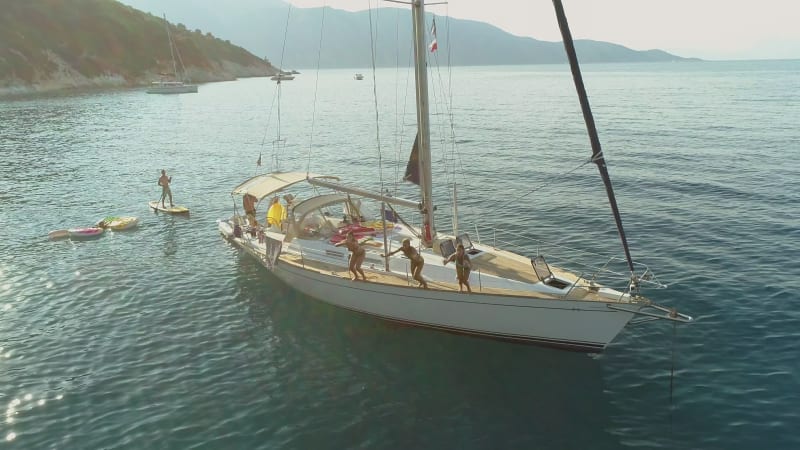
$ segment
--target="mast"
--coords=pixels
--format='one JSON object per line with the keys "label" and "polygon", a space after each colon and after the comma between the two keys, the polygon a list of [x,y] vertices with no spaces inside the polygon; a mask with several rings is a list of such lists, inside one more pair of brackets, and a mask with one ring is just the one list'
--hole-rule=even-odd
{"label": "mast", "polygon": [[455,181],[453,184],[453,222],[453,236],[458,236],[458,212],[457,203],[458,205],[457,198],[457,184]]}
{"label": "mast", "polygon": [[281,137],[281,98],[282,88],[280,76],[282,69],[279,73],[276,87],[277,107],[277,115],[276,138],[273,142],[273,162],[271,165],[271,171],[280,171],[279,157],[283,148]]}
{"label": "mast", "polygon": [[590,140],[592,149],[592,158],[598,168],[604,183],[608,199],[613,213],[632,279],[631,287],[633,291],[635,285],[633,277],[635,276],[633,263],[610,178],[603,155],[598,135],[580,70],[573,41],[561,0],[553,0],[559,26],[579,99]]}
{"label": "mast", "polygon": [[418,133],[419,141],[418,157],[423,219],[422,242],[425,247],[432,247],[435,234],[434,217],[434,208],[432,196],[432,182],[429,115],[427,71],[427,49],[425,35],[426,30],[424,8],[424,0],[412,0],[413,38],[415,61],[416,95]]}
{"label": "mast", "polygon": [[168,39],[171,56],[173,65],[173,71],[176,82],[178,80],[178,76],[176,62],[174,52],[173,45],[169,28],[169,24],[164,13],[163,16],[165,23]]}

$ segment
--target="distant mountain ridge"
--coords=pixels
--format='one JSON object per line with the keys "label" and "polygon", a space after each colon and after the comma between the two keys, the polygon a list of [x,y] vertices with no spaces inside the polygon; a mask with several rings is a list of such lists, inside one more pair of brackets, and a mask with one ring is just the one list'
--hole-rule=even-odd
{"label": "distant mountain ridge", "polygon": [[[295,8],[280,0],[229,0],[225,2],[209,0],[120,0],[137,8],[155,13],[162,11],[179,20],[202,27],[236,43],[284,68],[363,68],[372,66],[370,54],[370,28],[374,32],[376,47],[376,66],[389,67],[411,63],[408,53],[411,40],[410,9],[382,8],[372,11],[347,12],[329,7],[324,8],[324,39],[319,50],[323,8]],[[443,64],[462,65],[498,65],[566,63],[562,42],[550,42],[512,35],[492,25],[481,22],[437,16],[439,52],[437,56]],[[578,40],[574,42],[581,62],[588,63],[676,61],[687,59],[659,50],[637,51],[616,44],[590,40]]]}
{"label": "distant mountain ridge", "polygon": [[[114,86],[131,86],[145,84],[158,79],[160,73],[173,73],[173,68],[164,20],[113,0],[4,0],[0,18],[0,95],[47,91],[73,87]],[[181,25],[171,25],[172,36],[190,79],[194,82],[228,80],[243,76],[262,76],[275,73],[276,69],[267,62],[242,48],[197,30],[191,31]]]}

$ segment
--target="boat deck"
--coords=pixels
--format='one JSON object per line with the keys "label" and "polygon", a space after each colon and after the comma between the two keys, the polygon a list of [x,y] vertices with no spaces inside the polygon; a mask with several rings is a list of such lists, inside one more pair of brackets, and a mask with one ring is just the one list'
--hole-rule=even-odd
{"label": "boat deck", "polygon": [[[615,290],[593,284],[571,272],[550,265],[550,270],[557,278],[576,286],[563,289],[542,285],[529,260],[523,256],[490,247],[482,246],[476,248],[470,258],[472,265],[470,284],[473,293],[557,300],[572,300],[628,303],[627,297]],[[361,244],[367,251],[365,260],[362,266],[369,282],[406,287],[416,287],[418,283],[412,279],[410,273],[403,273],[408,269],[407,258],[391,257],[393,272],[383,271],[383,258],[379,256],[383,246],[377,241],[370,241]],[[322,274],[347,279],[351,276],[345,260],[339,263],[302,255],[302,251],[288,251],[286,247],[279,257],[280,262]],[[429,289],[445,291],[458,291],[459,287],[454,266],[444,267],[440,256],[429,251],[423,252],[426,262],[422,275],[428,283]],[[230,239],[262,261],[266,256],[266,246],[253,236],[246,234],[242,237]],[[343,256],[348,252],[345,248],[335,250]],[[273,239],[284,236],[267,232],[274,235]],[[318,251],[325,247],[314,246]],[[395,236],[396,240],[403,238]]]}
{"label": "boat deck", "polygon": [[[507,289],[483,286],[481,282],[481,275],[494,275],[528,283],[535,283],[539,281],[531,267],[523,263],[501,255],[486,253],[472,260],[473,266],[470,282],[473,293],[479,293],[553,299],[565,299],[562,295],[551,294],[513,289]],[[308,270],[312,270],[322,274],[335,276],[343,278],[351,278],[347,267],[305,258],[295,254],[284,253],[278,258],[281,262]],[[367,277],[366,281],[391,285],[417,287],[417,282],[411,278],[411,274],[404,275],[393,273],[388,273],[382,270],[372,269],[365,263],[362,267]],[[607,302],[615,300],[600,295],[595,291],[586,286],[578,286],[570,291],[566,298],[572,300],[598,301]],[[459,286],[455,276],[455,268],[453,268],[453,281],[434,280],[426,276],[423,268],[423,274],[428,284],[430,290],[459,291]],[[576,276],[565,276],[566,274],[556,269],[552,269],[559,277],[574,280]]]}

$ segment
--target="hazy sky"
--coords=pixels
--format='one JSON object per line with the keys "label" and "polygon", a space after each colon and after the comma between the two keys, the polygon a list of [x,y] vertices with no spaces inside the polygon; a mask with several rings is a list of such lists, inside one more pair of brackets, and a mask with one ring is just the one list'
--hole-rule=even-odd
{"label": "hazy sky", "polygon": [[[709,59],[800,59],[800,0],[563,0],[573,37],[612,42],[637,50],[660,49],[682,56]],[[435,14],[487,22],[515,35],[528,36],[547,41],[560,41],[551,0],[450,0],[447,4],[428,6],[427,11]],[[378,6],[408,7],[384,1],[370,0],[286,0],[299,7],[327,6],[350,11],[363,10]],[[443,0],[426,0],[431,3]]]}

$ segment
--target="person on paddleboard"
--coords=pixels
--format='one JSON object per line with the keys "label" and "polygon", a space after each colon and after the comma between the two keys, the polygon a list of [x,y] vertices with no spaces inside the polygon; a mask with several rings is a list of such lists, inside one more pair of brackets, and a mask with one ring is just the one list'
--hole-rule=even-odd
{"label": "person on paddleboard", "polygon": [[171,176],[167,176],[166,172],[163,168],[161,171],[161,176],[158,181],[158,185],[162,187],[162,192],[161,199],[162,207],[166,208],[164,202],[166,197],[168,196],[170,201],[170,208],[174,207],[172,195],[170,185],[172,178]]}

